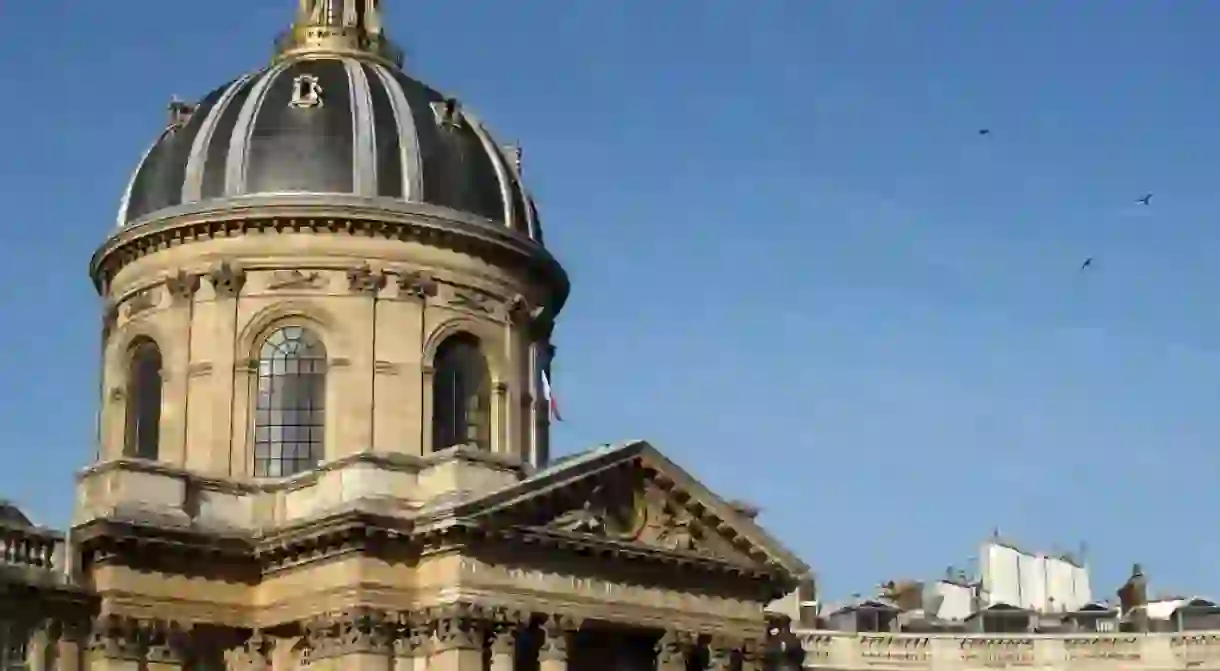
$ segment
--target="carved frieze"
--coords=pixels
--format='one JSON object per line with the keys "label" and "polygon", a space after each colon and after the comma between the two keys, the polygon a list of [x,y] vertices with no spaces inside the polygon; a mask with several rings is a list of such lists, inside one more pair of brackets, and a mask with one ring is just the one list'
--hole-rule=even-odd
{"label": "carved frieze", "polygon": [[141,313],[154,308],[157,306],[159,296],[157,287],[150,287],[136,292],[125,301],[125,305],[128,319]]}
{"label": "carved frieze", "polygon": [[397,282],[401,295],[408,296],[424,300],[437,296],[439,289],[439,285],[433,277],[421,272],[410,272],[399,276]]}
{"label": "carved frieze", "polygon": [[495,310],[496,302],[493,297],[475,288],[463,287],[453,287],[447,301],[449,306],[481,314],[492,314]]}
{"label": "carved frieze", "polygon": [[562,507],[543,523],[546,527],[566,532],[594,535],[620,541],[629,541],[667,551],[698,554],[712,558],[754,564],[745,552],[734,547],[731,541],[720,536],[717,530],[706,525],[682,502],[648,479],[644,472],[635,468],[601,475],[599,482],[574,499],[577,503]]}
{"label": "carved frieze", "polygon": [[386,282],[385,273],[375,270],[369,264],[365,264],[348,270],[347,274],[350,290],[355,293],[360,293],[374,295],[384,287]]}
{"label": "carved frieze", "polygon": [[307,272],[297,269],[274,270],[267,285],[268,289],[275,291],[294,289],[316,289],[325,285],[325,277],[318,271],[311,271]]}
{"label": "carved frieze", "polygon": [[217,298],[233,298],[239,295],[246,282],[246,274],[244,270],[227,262],[222,262],[209,273],[208,278],[214,289]]}
{"label": "carved frieze", "polygon": [[193,299],[200,286],[200,277],[198,274],[180,271],[166,280],[165,285],[172,299],[176,303],[181,303],[188,302]]}

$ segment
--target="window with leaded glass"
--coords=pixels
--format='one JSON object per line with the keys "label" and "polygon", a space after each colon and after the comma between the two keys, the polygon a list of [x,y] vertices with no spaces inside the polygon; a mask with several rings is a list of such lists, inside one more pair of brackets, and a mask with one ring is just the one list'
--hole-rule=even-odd
{"label": "window with leaded glass", "polygon": [[285,477],[313,469],[323,458],[327,356],[324,344],[314,332],[302,326],[286,326],[272,333],[262,344],[257,365],[257,382],[254,423],[254,477]]}
{"label": "window with leaded glass", "polygon": [[469,444],[485,449],[490,449],[490,377],[487,364],[478,339],[468,334],[459,334],[449,338],[440,345],[434,358],[433,397],[433,450],[439,450],[462,444]]}
{"label": "window with leaded glass", "polygon": [[155,460],[159,457],[159,435],[163,385],[161,352],[155,342],[147,338],[138,338],[132,345],[128,353],[126,401],[126,419],[124,452],[128,456],[144,459]]}

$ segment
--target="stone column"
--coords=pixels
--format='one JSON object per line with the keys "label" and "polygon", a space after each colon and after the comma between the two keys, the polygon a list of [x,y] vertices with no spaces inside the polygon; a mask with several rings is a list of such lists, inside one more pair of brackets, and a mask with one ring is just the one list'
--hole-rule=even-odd
{"label": "stone column", "polygon": [[428,666],[428,671],[483,671],[483,661],[486,625],[478,609],[464,605],[454,605],[429,610],[429,616],[433,623],[433,643]]}
{"label": "stone column", "polygon": [[580,629],[580,622],[574,618],[558,615],[552,615],[541,625],[544,636],[539,652],[539,671],[568,671],[569,649],[575,634]]}
{"label": "stone column", "polygon": [[393,643],[397,624],[390,615],[382,611],[365,607],[358,607],[344,612],[338,619],[336,630],[338,637],[335,651],[336,667],[348,671],[392,671],[394,664],[394,654]]}
{"label": "stone column", "polygon": [[734,652],[734,645],[726,639],[720,638],[713,638],[708,645],[708,658],[707,671],[731,671]]}
{"label": "stone column", "polygon": [[145,664],[140,671],[179,671],[186,666],[186,642],[187,632],[175,623],[163,623],[159,622],[146,625],[142,638],[146,641]]}
{"label": "stone column", "polygon": [[656,645],[656,663],[657,671],[686,671],[687,658],[693,642],[692,637],[685,633],[672,630],[667,630],[661,637]]}
{"label": "stone column", "polygon": [[142,654],[138,623],[133,619],[115,615],[105,615],[98,618],[94,624],[89,644],[88,667],[89,671],[141,671]]}
{"label": "stone column", "polygon": [[55,642],[56,648],[55,654],[56,664],[55,671],[83,671],[85,664],[86,645],[89,637],[89,625],[88,621],[65,620],[57,623],[56,638]]}
{"label": "stone column", "polygon": [[489,641],[491,646],[490,671],[514,671],[518,643],[530,622],[532,616],[529,612],[507,609],[497,609],[493,614]]}
{"label": "stone column", "polygon": [[744,643],[740,651],[741,663],[741,671],[763,671],[764,667],[764,646],[762,640],[748,639]]}
{"label": "stone column", "polygon": [[430,622],[415,616],[411,615],[404,618],[398,638],[394,641],[394,671],[428,671],[430,645],[432,633]]}

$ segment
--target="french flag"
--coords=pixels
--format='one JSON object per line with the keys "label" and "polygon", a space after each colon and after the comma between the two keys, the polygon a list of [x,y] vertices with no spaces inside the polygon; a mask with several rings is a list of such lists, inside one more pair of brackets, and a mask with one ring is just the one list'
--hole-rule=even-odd
{"label": "french flag", "polygon": [[551,418],[562,423],[563,419],[560,413],[557,399],[554,394],[552,389],[547,371],[543,370],[541,373],[542,392],[548,404],[549,411]]}

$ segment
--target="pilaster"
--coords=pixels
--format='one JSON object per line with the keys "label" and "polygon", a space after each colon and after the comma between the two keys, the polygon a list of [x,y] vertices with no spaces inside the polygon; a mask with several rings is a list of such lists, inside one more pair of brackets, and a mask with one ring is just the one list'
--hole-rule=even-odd
{"label": "pilaster", "polygon": [[539,652],[539,671],[567,671],[568,667],[569,650],[575,635],[580,629],[581,621],[570,617],[557,615],[551,615],[542,625],[541,629],[544,636]]}
{"label": "pilaster", "polygon": [[671,630],[667,630],[655,645],[657,671],[685,671],[687,667],[687,659],[690,651],[693,646],[693,637],[687,633]]}
{"label": "pilaster", "polygon": [[452,605],[429,610],[428,614],[433,626],[433,640],[428,669],[432,671],[483,671],[484,643],[487,631],[486,624],[478,609],[465,605]]}

